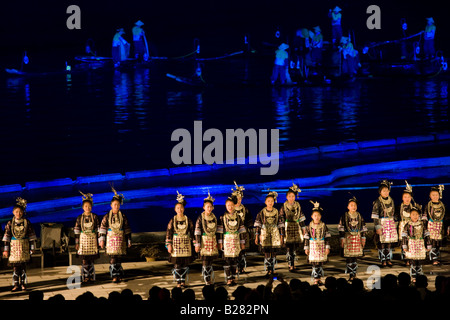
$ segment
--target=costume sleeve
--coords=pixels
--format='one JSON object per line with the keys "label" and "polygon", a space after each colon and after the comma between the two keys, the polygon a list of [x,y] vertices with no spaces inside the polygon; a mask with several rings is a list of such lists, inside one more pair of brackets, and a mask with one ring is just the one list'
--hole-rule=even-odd
{"label": "costume sleeve", "polygon": [[108,218],[109,214],[106,214],[102,219],[99,230],[99,241],[106,241],[106,237],[107,231],[109,227],[109,223]]}
{"label": "costume sleeve", "polygon": [[195,241],[194,234],[194,225],[191,219],[189,218],[187,218],[188,228],[188,232],[191,239],[191,241]]}
{"label": "costume sleeve", "polygon": [[304,237],[304,251],[309,250],[309,246],[310,232],[310,228],[308,227],[306,227],[306,229]]}
{"label": "costume sleeve", "polygon": [[366,239],[366,235],[368,231],[367,227],[366,226],[364,218],[361,215],[361,237],[362,239]]}
{"label": "costume sleeve", "polygon": [[281,234],[279,235],[284,237],[285,233],[285,219],[284,215],[279,214],[278,219],[278,228],[280,233]]}
{"label": "costume sleeve", "polygon": [[255,229],[255,233],[257,236],[260,235],[262,226],[263,225],[262,216],[262,211],[261,211],[257,214],[254,225]]}
{"label": "costume sleeve", "polygon": [[306,223],[305,225],[306,218],[301,206],[300,207],[300,219],[299,224],[303,231],[304,232],[306,228]]}
{"label": "costume sleeve", "polygon": [[202,220],[202,216],[200,215],[197,219],[195,225],[195,229],[194,233],[195,239],[195,246],[201,246],[201,239],[203,231]]}
{"label": "costume sleeve", "polygon": [[431,250],[432,246],[430,238],[430,233],[429,231],[425,226],[424,224],[424,231],[423,229],[424,235],[424,243],[425,247],[429,250]]}
{"label": "costume sleeve", "polygon": [[380,205],[379,201],[374,201],[373,206],[371,218],[373,219],[374,223],[375,230],[381,229],[382,228],[380,222]]}
{"label": "costume sleeve", "polygon": [[123,228],[126,239],[128,245],[131,245],[131,240],[132,231],[130,226],[129,221],[126,215],[124,213],[123,216]]}
{"label": "costume sleeve", "polygon": [[401,234],[402,240],[402,246],[404,251],[407,251],[408,247],[408,233],[409,223],[406,223],[403,229]]}
{"label": "costume sleeve", "polygon": [[174,230],[173,225],[173,217],[169,222],[167,227],[166,234],[166,239],[165,241],[166,247],[170,244],[171,246],[172,244]]}
{"label": "costume sleeve", "polygon": [[75,243],[78,245],[81,232],[81,216],[82,215],[78,216],[76,220],[74,229],[75,239]]}
{"label": "costume sleeve", "polygon": [[11,221],[7,221],[9,222],[6,224],[4,233],[2,241],[4,242],[4,251],[9,252],[10,247],[10,243],[12,235],[11,228]]}
{"label": "costume sleeve", "polygon": [[240,242],[241,244],[245,244],[245,235],[246,231],[245,227],[244,222],[238,214],[238,220],[239,226],[238,233],[239,231]]}

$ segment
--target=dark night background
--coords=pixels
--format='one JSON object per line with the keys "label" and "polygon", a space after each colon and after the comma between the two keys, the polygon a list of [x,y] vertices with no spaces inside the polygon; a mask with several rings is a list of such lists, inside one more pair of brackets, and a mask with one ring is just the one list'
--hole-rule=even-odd
{"label": "dark night background", "polygon": [[[144,21],[148,39],[157,49],[159,55],[175,56],[185,54],[192,46],[192,39],[197,38],[201,39],[203,53],[223,53],[223,49],[240,48],[244,33],[250,33],[252,45],[256,47],[263,41],[270,40],[277,25],[282,31],[291,37],[295,30],[302,27],[312,28],[317,25],[321,26],[326,40],[330,38],[330,21],[327,15],[330,8],[339,5],[343,10],[342,22],[344,34],[350,30],[354,32],[357,46],[366,42],[392,40],[400,38],[400,18],[406,18],[410,34],[416,33],[424,29],[426,22],[425,17],[433,16],[437,26],[436,47],[448,51],[445,31],[450,29],[449,21],[441,1],[378,0],[374,1],[328,1],[270,0],[220,1],[214,0],[172,1],[47,1],[19,1],[3,3],[0,17],[1,57],[20,53],[25,49],[31,52],[42,52],[57,59],[71,59],[70,53],[64,49],[71,49],[72,54],[83,53],[85,41],[90,37],[96,42],[99,55],[109,56],[112,37],[117,27],[124,27],[127,33],[126,38],[131,39],[131,28],[138,19]],[[81,8],[81,30],[67,30],[66,25],[66,8],[74,3]],[[377,4],[381,10],[381,30],[367,30],[366,21],[369,16],[366,12],[367,6]]]}

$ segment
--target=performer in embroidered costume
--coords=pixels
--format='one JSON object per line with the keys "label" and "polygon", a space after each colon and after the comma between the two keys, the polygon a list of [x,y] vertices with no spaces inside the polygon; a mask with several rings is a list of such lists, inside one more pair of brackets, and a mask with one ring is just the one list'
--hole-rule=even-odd
{"label": "performer in embroidered costume", "polygon": [[166,233],[166,247],[170,255],[168,261],[174,265],[172,272],[177,283],[177,287],[185,287],[187,278],[189,272],[189,268],[188,266],[194,259],[192,252],[192,242],[194,239],[194,226],[192,220],[185,216],[184,213],[186,202],[183,195],[177,192],[177,201],[175,208],[176,215],[169,221]]}
{"label": "performer in embroidered costume", "polygon": [[84,283],[95,281],[95,273],[94,260],[99,257],[98,244],[98,229],[100,226],[99,218],[96,214],[92,213],[93,202],[92,193],[84,194],[80,191],[83,200],[82,203],[83,213],[77,217],[74,229],[76,245],[75,246],[78,255],[82,260],[82,280]]}
{"label": "performer in embroidered costume", "polygon": [[331,236],[326,225],[321,220],[323,210],[318,202],[312,202],[314,206],[312,210],[312,222],[306,227],[306,231],[304,236],[305,240],[304,247],[305,253],[308,257],[307,259],[312,265],[312,278],[314,278],[314,284],[322,285],[321,277],[324,277],[323,264],[327,261],[330,248],[329,240]]}
{"label": "performer in embroidered costume", "polygon": [[213,212],[214,206],[213,207],[214,200],[208,192],[208,197],[204,199],[203,206],[203,210],[204,210],[198,218],[195,225],[195,251],[200,254],[202,261],[202,274],[206,285],[214,283],[214,273],[212,263],[214,259],[218,257],[217,234],[218,223],[216,217]]}
{"label": "performer in embroidered costume", "polygon": [[339,230],[341,248],[343,249],[342,254],[346,259],[346,271],[349,275],[349,282],[356,278],[358,264],[356,259],[364,256],[363,250],[366,242],[366,234],[367,230],[364,219],[357,210],[358,200],[353,196],[348,202],[347,211],[340,219],[338,226],[338,232]]}
{"label": "performer in embroidered costume", "polygon": [[113,282],[116,283],[120,282],[123,277],[123,269],[121,263],[121,257],[125,255],[127,247],[131,247],[131,230],[126,216],[120,211],[120,207],[123,203],[123,194],[118,194],[116,190],[112,188],[114,195],[111,201],[111,210],[103,217],[99,231],[100,239],[99,237],[100,246],[103,250],[106,240],[106,254],[110,256],[110,274]]}
{"label": "performer in embroidered costume", "polygon": [[414,283],[417,276],[423,274],[422,268],[422,264],[426,257],[426,252],[431,250],[431,245],[429,237],[430,235],[429,231],[426,229],[426,225],[424,221],[419,219],[420,213],[419,209],[413,206],[410,211],[410,219],[405,224],[402,232],[403,244],[403,249],[405,252],[405,257],[410,260],[410,273]]}
{"label": "performer in embroidered costume", "polygon": [[[444,189],[444,185],[442,185],[432,187],[429,195],[431,200],[428,203],[424,211],[424,215],[428,220],[427,224],[427,228],[430,234],[431,245],[430,258],[434,265],[440,265],[440,247],[442,246],[442,242],[445,236],[445,226],[447,223],[445,213],[445,204],[441,201],[442,197],[442,192]],[[447,229],[447,234],[449,233]]]}
{"label": "performer in embroidered costume", "polygon": [[[402,235],[404,227],[407,222],[411,220],[410,216],[411,208],[415,207],[421,210],[421,206],[415,202],[412,196],[412,188],[405,179],[406,187],[402,194],[402,201],[401,205],[397,207],[396,212],[396,219],[394,220],[399,221],[398,235]],[[402,259],[406,260],[406,266],[409,266],[410,262],[405,256],[405,253],[402,246],[401,252],[402,254]]]}
{"label": "performer in embroidered costume", "polygon": [[221,235],[218,241],[220,250],[223,250],[223,254],[226,266],[224,266],[225,276],[227,281],[227,285],[235,285],[235,277],[238,271],[238,264],[240,253],[245,247],[245,227],[241,218],[234,209],[238,199],[233,195],[227,198],[225,205],[227,211],[221,216],[217,231]]}
{"label": "performer in embroidered costume", "polygon": [[376,236],[376,241],[378,244],[379,257],[383,268],[387,266],[392,267],[392,247],[398,240],[398,234],[396,229],[396,225],[393,199],[389,196],[391,185],[392,183],[386,180],[383,180],[378,188],[379,196],[373,203],[372,216],[371,216],[374,221]]}
{"label": "performer in embroidered costume", "polygon": [[235,181],[236,190],[232,189],[232,195],[236,196],[237,200],[235,207],[236,213],[242,218],[243,222],[246,232],[244,235],[245,241],[245,249],[240,251],[240,254],[238,263],[239,273],[244,273],[247,264],[246,259],[246,250],[250,250],[250,242],[253,238],[253,219],[247,207],[242,204],[242,200],[244,196],[243,191],[246,189],[242,186],[238,186]]}
{"label": "performer in embroidered costume", "polygon": [[303,236],[306,230],[305,221],[305,216],[299,203],[295,200],[301,190],[299,189],[297,185],[293,184],[288,190],[286,194],[286,201],[280,209],[280,214],[285,221],[285,244],[287,248],[287,259],[289,267],[289,271],[292,272],[296,269],[294,264],[296,253],[303,241]]}
{"label": "performer in embroidered costume", "polygon": [[274,206],[278,194],[271,190],[267,195],[265,201],[266,207],[261,210],[257,215],[254,225],[256,229],[255,236],[255,244],[260,245],[260,249],[265,255],[264,265],[267,272],[266,276],[270,276],[274,274],[274,269],[276,262],[276,253],[281,247],[284,241],[284,221],[282,217]]}
{"label": "performer in embroidered costume", "polygon": [[32,225],[29,220],[24,217],[26,213],[27,201],[19,197],[16,201],[16,203],[13,208],[13,218],[6,225],[4,235],[2,240],[4,244],[3,258],[8,258],[8,265],[13,267],[13,287],[11,291],[15,292],[21,290],[26,290],[27,279],[26,270],[26,263],[30,261],[30,256],[35,249],[36,236]]}

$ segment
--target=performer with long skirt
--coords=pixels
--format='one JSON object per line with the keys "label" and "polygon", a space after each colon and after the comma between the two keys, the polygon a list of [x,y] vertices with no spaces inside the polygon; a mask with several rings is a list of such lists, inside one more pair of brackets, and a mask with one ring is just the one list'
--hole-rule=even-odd
{"label": "performer with long skirt", "polygon": [[121,281],[124,274],[120,258],[127,254],[126,249],[131,247],[131,229],[129,225],[127,217],[120,211],[120,207],[123,203],[123,194],[118,194],[116,190],[112,188],[114,195],[111,201],[111,210],[103,217],[99,231],[100,238],[99,239],[101,249],[105,248],[105,239],[106,241],[106,254],[110,256],[110,273],[113,283],[117,283]]}
{"label": "performer with long skirt", "polygon": [[308,257],[307,259],[312,265],[312,277],[314,280],[314,284],[323,285],[321,279],[324,275],[323,264],[328,260],[328,256],[330,252],[330,247],[329,240],[331,236],[325,223],[321,221],[322,214],[323,210],[318,202],[312,202],[314,206],[312,210],[312,221],[306,228],[304,248],[305,253]]}
{"label": "performer with long skirt", "polygon": [[[404,227],[407,222],[411,220],[410,216],[411,208],[415,207],[420,210],[421,206],[415,202],[412,196],[413,194],[411,185],[405,180],[406,185],[406,189],[402,192],[402,201],[401,205],[397,207],[396,212],[396,221],[399,221],[398,235],[402,235]],[[405,261],[406,266],[409,266],[410,260],[405,258],[405,253],[402,245],[401,253],[402,257]]]}
{"label": "performer with long skirt", "polygon": [[174,265],[172,272],[174,276],[174,279],[177,283],[177,287],[186,287],[186,280],[189,273],[189,265],[194,259],[192,252],[192,243],[194,239],[194,226],[192,220],[185,216],[184,213],[186,202],[183,195],[177,192],[177,201],[175,208],[176,215],[168,222],[166,234],[166,247],[170,255],[168,261]]}
{"label": "performer with long skirt", "polygon": [[296,252],[303,241],[303,236],[306,230],[305,221],[306,219],[299,202],[295,201],[298,194],[301,191],[295,183],[288,190],[286,194],[286,201],[280,209],[280,215],[285,219],[285,244],[287,248],[287,259],[289,267],[289,271],[291,272],[295,271],[295,263]]}
{"label": "performer with long skirt", "polygon": [[391,184],[388,180],[382,180],[378,189],[379,196],[373,203],[372,216],[371,216],[374,221],[376,242],[378,243],[379,258],[381,262],[381,267],[385,267],[387,266],[392,267],[392,249],[395,243],[399,240],[396,228],[394,200],[389,196]]}
{"label": "performer with long skirt", "polygon": [[76,245],[75,246],[78,255],[82,260],[82,279],[83,283],[91,282],[95,281],[95,273],[94,260],[99,257],[98,244],[98,231],[100,224],[98,216],[92,212],[93,202],[92,193],[84,194],[80,191],[83,200],[82,203],[83,213],[77,217],[74,229]]}
{"label": "performer with long skirt", "polygon": [[430,234],[426,227],[426,223],[420,219],[420,208],[412,207],[410,211],[410,219],[405,224],[402,231],[402,246],[405,253],[405,258],[410,260],[410,274],[414,283],[418,275],[423,275],[422,266],[423,262],[426,258],[426,252],[431,251]]}
{"label": "performer with long skirt", "polygon": [[246,189],[242,186],[238,186],[235,181],[236,190],[232,189],[232,195],[236,196],[237,200],[235,207],[236,212],[241,218],[243,222],[246,232],[244,235],[245,241],[245,249],[240,251],[239,259],[238,263],[239,273],[244,273],[247,265],[246,258],[246,250],[250,250],[250,242],[252,238],[253,230],[253,219],[247,207],[242,204],[242,200],[244,196],[243,191]]}
{"label": "performer with long skirt", "polygon": [[358,201],[354,196],[348,200],[347,212],[341,217],[338,225],[338,229],[340,237],[341,248],[343,249],[342,256],[346,258],[346,271],[349,275],[349,282],[356,278],[358,265],[356,259],[364,256],[363,250],[366,243],[366,234],[367,230],[364,219],[357,210]]}
{"label": "performer with long skirt", "polygon": [[23,216],[26,214],[27,201],[19,197],[16,201],[16,203],[13,208],[13,218],[6,225],[4,235],[2,240],[4,244],[3,258],[8,258],[8,266],[13,267],[13,287],[11,291],[14,292],[22,290],[26,290],[27,279],[26,268],[26,263],[30,261],[31,255],[35,249],[36,236],[32,225],[28,219]]}
{"label": "performer with long skirt", "polygon": [[274,206],[278,194],[271,190],[266,196],[265,202],[266,206],[257,215],[254,225],[256,229],[255,236],[255,244],[260,246],[260,250],[265,254],[264,263],[265,269],[267,272],[266,276],[273,276],[276,263],[276,254],[281,247],[284,241],[284,221],[282,217]]}
{"label": "performer with long skirt", "polygon": [[221,235],[219,241],[219,249],[223,251],[223,255],[225,262],[224,270],[227,283],[227,285],[236,285],[235,279],[238,274],[238,265],[240,253],[245,247],[245,227],[241,218],[237,213],[235,209],[235,206],[237,202],[237,198],[233,195],[227,198],[225,205],[227,211],[220,217],[220,221],[218,227],[218,233]]}
{"label": "performer with long skirt", "polygon": [[[446,212],[444,203],[441,201],[442,197],[443,185],[438,186],[433,186],[431,189],[429,196],[430,196],[430,200],[425,208],[424,215],[428,220],[427,224],[427,228],[430,234],[431,246],[431,250],[429,254],[429,257],[433,264],[434,265],[441,265],[440,256],[440,248],[442,245],[443,240],[445,236],[445,224],[447,223],[445,214]],[[448,229],[447,232],[448,235]]]}
{"label": "performer with long skirt", "polygon": [[219,255],[217,242],[218,234],[218,222],[216,217],[213,212],[214,206],[213,207],[214,200],[208,192],[208,197],[204,199],[203,206],[203,211],[196,221],[194,235],[195,233],[195,251],[200,254],[202,261],[202,274],[206,285],[214,283],[214,273],[212,263]]}

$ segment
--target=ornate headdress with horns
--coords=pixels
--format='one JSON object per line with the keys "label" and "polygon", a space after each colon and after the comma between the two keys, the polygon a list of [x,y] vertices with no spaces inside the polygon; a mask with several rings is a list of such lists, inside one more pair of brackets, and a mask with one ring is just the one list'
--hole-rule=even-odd
{"label": "ornate headdress with horns", "polygon": [[123,194],[118,194],[114,187],[112,185],[111,188],[115,195],[113,197],[111,201],[118,200],[121,205],[123,204],[123,200],[124,198]]}
{"label": "ornate headdress with horns", "polygon": [[266,200],[267,198],[268,197],[273,197],[275,202],[277,202],[278,193],[274,191],[271,191],[268,189],[269,192],[268,193],[266,196]]}
{"label": "ornate headdress with horns", "polygon": [[322,213],[323,209],[320,207],[320,203],[316,201],[317,202],[313,202],[311,199],[310,201],[313,205],[313,207],[312,212],[317,211],[321,213]]}
{"label": "ornate headdress with horns", "polygon": [[293,184],[290,188],[289,186],[288,192],[293,192],[297,197],[298,195],[301,191],[301,190],[294,182]]}
{"label": "ornate headdress with horns", "polygon": [[384,187],[388,188],[389,192],[391,189],[391,185],[394,184],[386,179],[385,179],[380,182],[379,191]]}
{"label": "ornate headdress with horns", "polygon": [[204,198],[204,203],[207,202],[211,202],[213,204],[215,200],[210,194],[209,189],[208,191],[208,197]]}
{"label": "ornate headdress with horns", "polygon": [[412,187],[405,179],[406,188],[403,192],[403,193],[407,193],[412,194],[413,190],[412,192]]}
{"label": "ornate headdress with horns", "polygon": [[177,191],[177,199],[176,197],[177,203],[184,205],[183,206],[187,205],[186,204],[186,202],[183,195],[178,192],[178,189]]}
{"label": "ornate headdress with horns", "polygon": [[79,191],[82,196],[82,200],[83,202],[87,201],[91,203],[92,205],[93,203],[93,194],[89,193],[85,194],[83,192]]}
{"label": "ornate headdress with horns", "polygon": [[244,197],[243,192],[246,189],[242,186],[238,186],[238,185],[235,180],[234,182],[236,189],[231,188],[232,192],[232,195],[238,196],[242,198]]}
{"label": "ornate headdress with horns", "polygon": [[14,206],[19,207],[23,210],[24,213],[26,211],[27,205],[27,201],[24,199],[20,197],[19,196],[16,200],[16,205]]}

